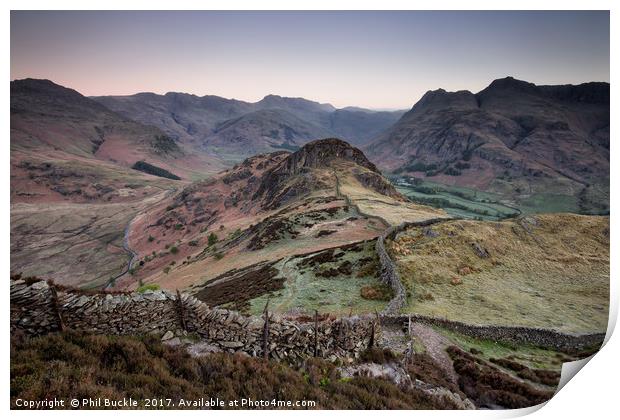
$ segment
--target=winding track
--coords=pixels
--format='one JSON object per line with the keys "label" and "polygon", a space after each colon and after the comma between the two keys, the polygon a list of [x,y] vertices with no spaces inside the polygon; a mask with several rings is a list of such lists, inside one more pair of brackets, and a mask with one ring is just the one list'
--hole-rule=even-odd
{"label": "winding track", "polygon": [[[128,273],[131,269],[134,261],[138,254],[129,246],[129,234],[132,223],[144,212],[156,206],[163,200],[178,190],[175,188],[170,188],[157,195],[163,194],[162,199],[157,199],[154,203],[138,211],[136,214],[127,224],[124,231],[123,245],[122,246],[124,251],[128,254],[129,258],[127,265],[121,273],[110,279],[103,289],[106,290],[115,285],[116,281]],[[154,198],[154,196],[148,199]]]}

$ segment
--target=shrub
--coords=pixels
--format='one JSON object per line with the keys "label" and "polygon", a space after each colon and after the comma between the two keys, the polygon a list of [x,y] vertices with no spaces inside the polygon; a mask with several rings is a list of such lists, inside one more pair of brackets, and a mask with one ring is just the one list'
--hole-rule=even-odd
{"label": "shrub", "polygon": [[148,240],[148,242],[152,242],[156,239],[151,235],[149,235]]}
{"label": "shrub", "polygon": [[160,286],[156,284],[146,284],[148,285],[143,285],[139,287],[138,287],[136,291],[139,293],[143,293],[147,291],[155,291],[160,290]]}
{"label": "shrub", "polygon": [[170,272],[171,268],[170,266],[166,266],[163,270],[164,273],[167,274]]}
{"label": "shrub", "polygon": [[462,397],[466,397],[460,391],[457,383],[453,382],[450,377],[445,374],[444,368],[439,365],[428,353],[416,353],[411,356],[410,362],[406,367],[412,379],[420,380],[426,383],[429,383],[446,388],[453,392],[457,393]]}
{"label": "shrub", "polygon": [[240,236],[241,236],[242,232],[241,229],[236,229],[236,230],[229,235],[229,236],[231,240],[235,239]]}
{"label": "shrub", "polygon": [[180,152],[180,148],[172,138],[166,135],[156,135],[151,142],[151,146],[156,150],[158,154],[163,155],[170,153]]}
{"label": "shrub", "polygon": [[208,239],[208,245],[210,246],[215,245],[218,241],[218,236],[214,233],[213,232],[209,234]]}
{"label": "shrub", "polygon": [[176,254],[180,251],[179,250],[177,246],[174,246],[170,247],[170,251],[172,254]]}
{"label": "shrub", "polygon": [[369,300],[385,301],[389,301],[393,297],[393,293],[390,287],[381,283],[380,285],[373,285],[375,286],[367,285],[363,286],[360,290],[360,294],[362,298]]}
{"label": "shrub", "polygon": [[218,251],[219,252],[215,252],[214,255],[213,255],[216,260],[221,260],[224,256],[224,254]]}
{"label": "shrub", "polygon": [[367,277],[375,277],[379,268],[379,264],[378,260],[373,260],[366,264],[361,267],[358,272],[357,275],[358,278]]}
{"label": "shrub", "polygon": [[435,299],[431,292],[427,292],[420,295],[420,297],[421,300],[430,301],[434,301]]}
{"label": "shrub", "polygon": [[448,167],[444,172],[446,175],[453,176],[457,176],[461,175],[461,171],[458,170],[452,167]]}
{"label": "shrub", "polygon": [[198,246],[199,244],[197,240],[192,240],[188,242],[189,246]]}
{"label": "shrub", "polygon": [[470,161],[473,155],[474,150],[467,150],[463,153],[462,158],[465,161]]}
{"label": "shrub", "polygon": [[446,350],[453,362],[454,369],[459,376],[459,384],[464,393],[479,406],[483,407],[497,405],[512,409],[527,407],[543,403],[553,397],[553,391],[542,390],[514,378],[491,365],[482,359],[467,353],[455,346],[449,346]]}
{"label": "shrub", "polygon": [[240,395],[253,400],[313,400],[320,409],[409,409],[456,408],[444,399],[434,397],[416,389],[403,390],[396,385],[380,378],[355,377],[342,380],[334,364],[324,360],[312,358],[305,361],[303,368],[295,369],[283,363],[248,357],[240,354],[216,353],[193,358],[183,348],[167,346],[156,336],[135,337],[123,336],[88,335],[72,331],[61,333],[29,338],[22,334],[11,334],[10,383],[12,408],[17,399],[41,400],[50,397],[71,395],[77,398],[143,399],[161,395],[174,400],[185,399],[196,400],[206,395],[216,396],[222,400],[237,400]]}

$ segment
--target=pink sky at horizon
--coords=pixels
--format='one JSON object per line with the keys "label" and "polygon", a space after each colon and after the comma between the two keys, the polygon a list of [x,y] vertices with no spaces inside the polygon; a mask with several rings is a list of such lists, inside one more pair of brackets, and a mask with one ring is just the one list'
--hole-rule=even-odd
{"label": "pink sky at horizon", "polygon": [[358,106],[376,109],[408,109],[428,90],[436,89],[480,91],[497,78],[510,76],[538,84],[574,84],[592,81],[609,81],[609,12],[60,12],[13,11],[11,15],[11,79],[46,78],[88,96],[109,95],[127,95],[143,92],[165,93],[170,91],[223,97],[255,102],[270,94],[304,98],[340,107]]}

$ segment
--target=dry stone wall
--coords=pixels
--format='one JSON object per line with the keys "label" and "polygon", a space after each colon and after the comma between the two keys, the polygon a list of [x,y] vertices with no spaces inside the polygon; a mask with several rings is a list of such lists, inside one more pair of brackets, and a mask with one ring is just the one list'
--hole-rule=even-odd
{"label": "dry stone wall", "polygon": [[445,328],[474,338],[519,345],[530,345],[569,353],[600,346],[605,338],[605,333],[597,333],[580,335],[564,333],[551,329],[517,326],[478,325],[459,322],[446,319],[416,314],[411,315],[389,316],[381,317],[382,325],[391,325],[405,328],[409,320],[432,326]]}
{"label": "dry stone wall", "polygon": [[[191,296],[163,291],[117,294],[84,294],[77,291],[58,289],[44,281],[29,284],[19,280],[11,282],[11,331],[20,330],[32,335],[46,334],[67,328],[90,333],[127,335],[144,334],[162,335],[169,331],[183,330],[196,334],[209,343],[229,352],[239,351],[254,356],[264,356],[265,341],[264,336],[265,317],[245,316],[233,311],[209,307],[203,302]],[[287,319],[270,313],[266,344],[268,356],[278,360],[297,361],[314,355],[316,341],[316,354],[322,357],[354,357],[368,347],[375,334],[379,334],[376,317],[372,316],[344,318],[319,322],[315,332],[314,322],[303,323]]]}
{"label": "dry stone wall", "polygon": [[[168,331],[184,330],[197,335],[207,342],[229,352],[239,351],[254,356],[264,356],[265,317],[244,316],[236,312],[217,308],[210,308],[203,302],[191,296],[164,291],[117,294],[88,294],[56,288],[44,281],[29,284],[19,280],[11,282],[10,292],[11,296],[10,313],[11,331],[21,330],[31,335],[40,335],[59,331],[65,328],[96,334],[129,335],[154,334],[161,336]],[[268,356],[273,359],[297,362],[314,355],[316,342],[316,355],[327,358],[355,357],[381,335],[380,325],[405,326],[409,320],[452,330],[473,337],[514,344],[526,344],[568,352],[599,346],[605,337],[604,333],[575,335],[539,328],[465,324],[461,322],[421,315],[382,315],[378,321],[374,316],[352,317],[319,322],[316,330],[314,322],[297,322],[270,313],[267,340]]]}
{"label": "dry stone wall", "polygon": [[418,222],[406,222],[399,225],[390,227],[383,232],[377,239],[375,247],[375,251],[379,258],[381,270],[380,278],[382,282],[390,286],[395,295],[382,312],[382,315],[394,315],[399,313],[406,303],[407,297],[406,290],[401,281],[396,265],[389,255],[385,247],[385,239],[394,239],[397,234],[411,227],[421,227],[428,226],[437,222],[449,220],[445,218],[436,218]]}

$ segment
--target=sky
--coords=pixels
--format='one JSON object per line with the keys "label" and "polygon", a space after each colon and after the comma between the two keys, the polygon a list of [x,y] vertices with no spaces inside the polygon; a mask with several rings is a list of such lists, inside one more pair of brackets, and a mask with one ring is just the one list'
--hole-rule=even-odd
{"label": "sky", "polygon": [[304,98],[330,103],[337,107],[360,106],[375,109],[408,109],[428,90],[435,89],[480,91],[494,79],[510,76],[538,84],[575,84],[592,81],[610,81],[610,58],[609,11],[505,11],[501,12],[453,11],[288,12],[142,11],[11,11],[11,80],[26,78],[45,78],[89,96],[106,95],[126,95],[142,92],[166,93],[170,91],[192,93],[200,96],[208,94],[254,102],[269,94]]}

